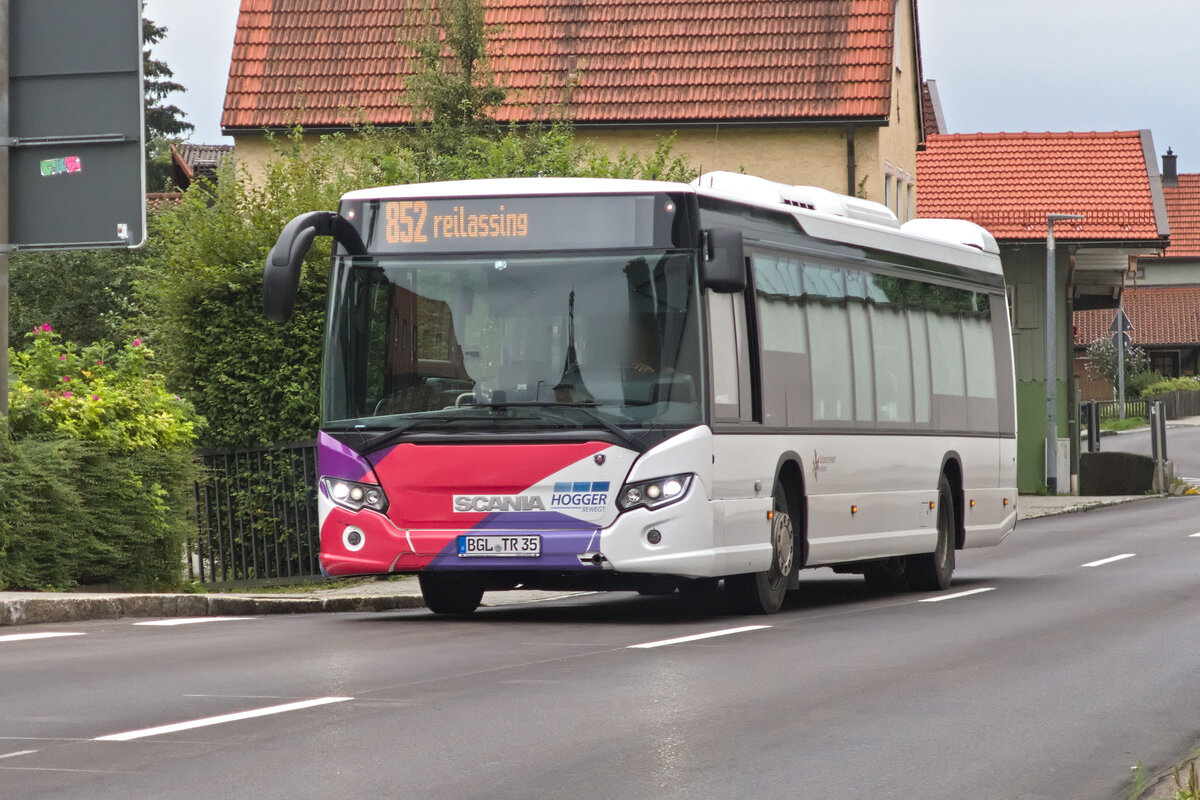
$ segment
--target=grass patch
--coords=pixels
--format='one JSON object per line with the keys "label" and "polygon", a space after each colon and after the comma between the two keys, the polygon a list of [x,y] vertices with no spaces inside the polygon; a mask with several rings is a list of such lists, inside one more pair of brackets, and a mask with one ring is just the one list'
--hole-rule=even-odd
{"label": "grass patch", "polygon": [[1139,417],[1127,417],[1122,420],[1118,419],[1102,420],[1099,427],[1103,431],[1123,431],[1147,426],[1148,422],[1145,418]]}

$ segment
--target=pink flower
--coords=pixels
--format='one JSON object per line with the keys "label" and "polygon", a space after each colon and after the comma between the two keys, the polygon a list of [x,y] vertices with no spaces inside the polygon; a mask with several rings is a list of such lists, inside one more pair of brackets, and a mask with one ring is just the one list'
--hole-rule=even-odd
{"label": "pink flower", "polygon": [[70,381],[70,377],[68,376],[62,376],[61,380],[65,383]]}
{"label": "pink flower", "polygon": [[70,391],[64,391],[62,395],[65,398],[69,398],[73,397],[73,393]]}
{"label": "pink flower", "polygon": [[99,396],[100,395],[92,395],[92,399],[93,401],[97,401],[100,399]]}
{"label": "pink flower", "polygon": [[43,324],[39,327],[41,332],[52,332],[53,328],[50,324]]}
{"label": "pink flower", "polygon": [[132,345],[135,347],[140,347],[142,344],[142,340],[139,338],[133,340]]}
{"label": "pink flower", "polygon": [[60,354],[59,358],[60,360],[61,361],[65,361],[67,357],[65,354]]}
{"label": "pink flower", "polygon": [[96,361],[96,365],[98,366],[103,365],[103,359],[101,359]]}

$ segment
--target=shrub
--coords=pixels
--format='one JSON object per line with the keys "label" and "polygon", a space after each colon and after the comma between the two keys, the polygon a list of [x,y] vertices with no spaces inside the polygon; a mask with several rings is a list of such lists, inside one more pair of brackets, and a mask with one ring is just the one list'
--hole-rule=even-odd
{"label": "shrub", "polygon": [[[1118,384],[1119,361],[1118,352],[1106,335],[1089,344],[1084,355],[1085,363],[1091,373],[1106,380],[1115,390]],[[1126,348],[1124,356],[1124,373],[1126,396],[1138,397],[1137,391],[1131,391],[1131,382],[1138,376],[1146,373],[1149,369],[1149,358],[1143,349],[1133,344]]]}
{"label": "shrub", "polygon": [[1192,377],[1163,378],[1159,374],[1160,379],[1149,383],[1140,389],[1140,396],[1158,395],[1176,391],[1195,391],[1200,390],[1200,381]]}
{"label": "shrub", "polygon": [[118,349],[109,343],[79,347],[64,341],[46,324],[28,334],[28,349],[10,356],[17,380],[10,394],[10,416],[0,435],[0,587],[40,589],[65,588],[78,583],[114,583],[133,588],[177,585],[181,576],[181,545],[188,526],[189,490],[197,472],[192,452],[200,422],[189,404],[166,390],[163,377],[151,371],[152,351],[137,339]]}
{"label": "shrub", "polygon": [[1146,387],[1156,384],[1161,383],[1167,379],[1160,372],[1152,370],[1148,370],[1132,376],[1127,375],[1125,381],[1126,399],[1130,399],[1137,398],[1142,396]]}

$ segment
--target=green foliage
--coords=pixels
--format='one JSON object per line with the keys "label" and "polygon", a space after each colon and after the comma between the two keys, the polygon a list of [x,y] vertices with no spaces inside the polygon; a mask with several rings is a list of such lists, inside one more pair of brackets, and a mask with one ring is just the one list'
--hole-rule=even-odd
{"label": "green foliage", "polygon": [[1160,372],[1153,370],[1147,370],[1132,376],[1126,375],[1125,381],[1126,399],[1132,399],[1139,398],[1143,395],[1145,388],[1155,384],[1159,384],[1167,380]]}
{"label": "green foliage", "polygon": [[199,424],[189,404],[167,392],[161,376],[150,371],[152,352],[137,339],[120,349],[104,343],[83,347],[65,342],[47,324],[30,333],[28,349],[11,355],[16,382],[10,395],[10,416],[0,431],[0,588],[65,588],[77,583],[113,583],[131,587],[173,586],[181,577],[181,545],[188,528],[189,489],[197,471],[192,453]]}
{"label": "green foliage", "polygon": [[139,277],[149,251],[109,249],[86,251],[17,252],[11,259],[9,341],[19,342],[23,333],[46,320],[55,320],[57,332],[68,340],[80,343],[129,338],[139,329],[141,311],[134,296],[134,283]]}
{"label": "green foliage", "polygon": [[1173,776],[1177,789],[1175,800],[1198,800],[1200,796],[1200,778],[1197,774],[1196,761],[1193,759],[1174,768]]}
{"label": "green foliage", "polygon": [[[1107,381],[1115,390],[1118,384],[1119,353],[1107,336],[1102,336],[1091,343],[1087,348],[1084,355],[1086,365],[1092,374]],[[1131,380],[1149,369],[1149,358],[1143,349],[1133,344],[1125,348],[1124,365],[1126,396],[1139,396],[1131,388]]]}
{"label": "green foliage", "polygon": [[[1140,396],[1158,395],[1176,391],[1195,391],[1200,390],[1200,380],[1191,377],[1164,378],[1159,375],[1160,379],[1140,387]],[[1151,373],[1157,375],[1159,373]]]}

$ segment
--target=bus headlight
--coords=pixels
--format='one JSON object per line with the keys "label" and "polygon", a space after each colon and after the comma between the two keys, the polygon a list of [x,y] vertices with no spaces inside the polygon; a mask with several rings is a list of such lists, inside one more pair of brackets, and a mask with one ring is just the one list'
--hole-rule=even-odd
{"label": "bus headlight", "polygon": [[691,474],[664,477],[654,480],[625,484],[618,495],[618,504],[623,511],[637,507],[655,508],[678,501],[685,495],[693,478]]}
{"label": "bus headlight", "polygon": [[357,511],[366,508],[380,512],[385,512],[388,506],[387,498],[380,486],[326,477],[322,477],[322,483],[330,499],[338,505],[353,511]]}

